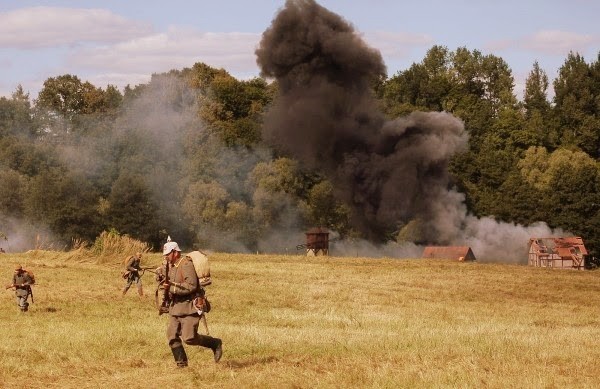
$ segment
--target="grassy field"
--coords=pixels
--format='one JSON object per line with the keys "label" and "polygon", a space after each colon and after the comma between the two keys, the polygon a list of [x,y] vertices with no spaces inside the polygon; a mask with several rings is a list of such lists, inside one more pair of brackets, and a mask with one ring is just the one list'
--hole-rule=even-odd
{"label": "grassy field", "polygon": [[[214,310],[207,316],[211,334],[224,340],[224,354],[220,364],[214,364],[210,350],[186,347],[191,366],[176,370],[165,336],[167,317],[158,315],[151,296],[155,286],[151,273],[144,275],[145,297],[138,297],[134,288],[122,297],[119,265],[70,260],[64,253],[40,252],[0,255],[0,267],[6,284],[11,280],[13,266],[18,262],[35,272],[37,284],[34,288],[35,302],[25,314],[19,313],[12,291],[5,291],[0,303],[1,341],[0,378],[1,388],[166,388],[218,387],[223,388],[437,388],[441,387],[480,388],[591,388],[600,386],[600,372],[596,364],[600,357],[600,272],[535,269],[527,266],[418,260],[212,254],[211,261],[213,284],[207,288]],[[160,254],[144,256],[143,266],[159,264]]]}

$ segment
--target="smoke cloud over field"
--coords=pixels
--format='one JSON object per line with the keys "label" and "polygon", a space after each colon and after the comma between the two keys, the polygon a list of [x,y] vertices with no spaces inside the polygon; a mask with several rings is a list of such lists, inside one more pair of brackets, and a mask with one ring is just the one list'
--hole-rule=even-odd
{"label": "smoke cloud over field", "polygon": [[[464,194],[455,190],[447,168],[452,156],[468,148],[468,135],[461,120],[445,112],[418,112],[390,120],[382,113],[372,92],[374,85],[386,78],[386,68],[379,51],[366,45],[350,23],[311,0],[289,0],[264,33],[256,54],[263,76],[277,80],[279,93],[264,119],[263,137],[267,144],[301,162],[302,167],[322,174],[333,184],[336,197],[352,209],[352,225],[365,240],[339,240],[336,231],[331,232],[333,255],[361,256],[420,257],[424,245],[470,245],[478,259],[520,262],[526,259],[526,243],[531,236],[557,235],[543,223],[528,227],[468,215]],[[175,74],[154,75],[150,83],[134,90],[114,118],[100,119],[81,117],[84,129],[75,129],[76,140],[55,146],[71,182],[94,183],[77,193],[89,195],[89,201],[73,204],[72,208],[87,210],[90,222],[99,219],[108,227],[156,242],[169,234],[186,249],[197,244],[203,249],[236,252],[296,253],[296,245],[303,243],[306,214],[295,194],[267,189],[274,162],[271,148],[261,145],[254,147],[224,147],[219,126],[204,122],[199,114],[211,97],[209,92],[191,87],[184,78]],[[0,246],[11,251],[53,247],[54,238],[48,228],[10,219],[0,214],[0,230],[10,238]],[[70,227],[81,230],[88,227],[85,222]],[[395,235],[400,243],[387,243]]]}
{"label": "smoke cloud over field", "polygon": [[[385,76],[385,66],[378,51],[367,46],[349,23],[311,0],[288,0],[264,34],[255,54],[263,76],[277,79],[281,93],[265,120],[264,137],[271,145],[301,161],[305,166],[322,172],[335,186],[337,196],[353,209],[354,224],[371,243],[383,243],[385,232],[406,226],[410,221],[419,221],[420,244],[471,245],[478,258],[505,258],[513,261],[523,257],[523,251],[530,235],[551,235],[551,231],[543,224],[530,228],[496,222],[489,218],[479,219],[468,215],[462,194],[453,190],[447,167],[451,156],[467,148],[468,136],[461,121],[448,113],[432,112],[415,112],[406,117],[386,121],[371,91],[373,83]],[[419,250],[411,246],[410,253]],[[511,252],[510,247],[516,247],[517,252]]]}
{"label": "smoke cloud over field", "polygon": [[0,234],[0,247],[7,253],[21,252],[33,249],[63,249],[63,247],[55,244],[56,239],[46,226],[30,223],[11,217],[2,216],[2,220]]}

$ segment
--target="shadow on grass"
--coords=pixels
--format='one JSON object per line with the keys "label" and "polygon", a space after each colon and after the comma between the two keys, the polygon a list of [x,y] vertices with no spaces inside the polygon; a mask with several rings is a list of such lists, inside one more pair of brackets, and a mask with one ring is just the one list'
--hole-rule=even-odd
{"label": "shadow on grass", "polygon": [[229,368],[234,369],[243,369],[254,366],[259,365],[263,365],[279,361],[279,359],[275,357],[263,357],[265,358],[260,358],[243,361],[228,360],[225,365]]}

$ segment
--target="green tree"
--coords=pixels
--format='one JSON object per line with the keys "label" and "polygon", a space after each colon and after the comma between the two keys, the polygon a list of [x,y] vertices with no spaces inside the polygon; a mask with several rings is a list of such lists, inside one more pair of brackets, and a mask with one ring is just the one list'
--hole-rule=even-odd
{"label": "green tree", "polygon": [[470,150],[455,156],[451,162],[449,169],[457,181],[457,187],[466,194],[467,207],[478,216],[488,216],[507,212],[501,208],[505,205],[499,191],[502,185],[515,168],[518,155],[509,147],[502,146],[506,143],[498,134],[490,133],[482,139],[477,151]]}
{"label": "green tree", "polygon": [[267,105],[271,100],[271,93],[264,79],[257,78],[247,81],[239,81],[227,74],[220,73],[215,75],[210,84],[207,97],[203,102],[201,109],[201,117],[209,123],[214,131],[219,134],[225,145],[230,146],[240,145],[249,147],[257,144],[261,138],[260,129],[262,113]]}
{"label": "green tree", "polygon": [[531,146],[541,145],[549,149],[554,149],[557,144],[558,138],[556,126],[554,120],[554,112],[548,99],[548,90],[549,82],[545,71],[540,68],[539,63],[535,60],[533,67],[526,80],[524,95],[525,123],[524,139],[520,144]]}
{"label": "green tree", "polygon": [[31,178],[27,187],[24,202],[24,216],[34,224],[48,226],[50,230],[65,242],[69,242],[73,239],[82,239],[90,241],[101,231],[97,229],[98,223],[98,215],[95,205],[96,194],[83,177],[75,176],[61,167],[52,167]]}
{"label": "green tree", "polygon": [[352,233],[351,220],[351,211],[349,207],[342,203],[335,197],[333,185],[328,181],[323,181],[314,185],[310,190],[308,194],[307,204],[309,212],[309,222],[311,225],[324,227],[338,232],[342,238]]}
{"label": "green tree", "polygon": [[32,135],[36,132],[36,128],[32,112],[31,103],[29,99],[29,94],[25,93],[21,85],[18,86],[10,99],[4,97],[0,97],[0,136],[12,135],[21,136],[28,136]]}
{"label": "green tree", "polygon": [[412,65],[409,69],[400,72],[385,82],[383,89],[383,97],[387,113],[391,116],[398,116],[407,114],[415,110],[434,111],[439,111],[443,110],[444,101],[448,94],[451,87],[450,82],[450,62],[451,54],[446,47],[436,45],[429,50],[421,63]]}
{"label": "green tree", "polygon": [[39,107],[46,108],[70,120],[76,114],[82,112],[84,105],[84,85],[80,79],[74,75],[66,74],[56,77],[49,78],[44,82],[42,90],[39,93],[38,98],[36,103]]}
{"label": "green tree", "polygon": [[98,124],[108,116],[113,118],[122,100],[120,92],[113,86],[109,85],[106,91],[93,85],[89,82],[83,82],[75,75],[66,74],[61,76],[48,78],[45,82],[36,102],[37,115],[45,124],[45,136],[47,137],[48,128],[56,143],[63,143],[75,133],[81,134],[90,131],[98,131]]}
{"label": "green tree", "polygon": [[485,56],[477,50],[470,51],[465,48],[458,48],[452,57],[452,78],[451,83],[452,87],[444,103],[444,109],[454,114],[465,121],[465,126],[473,141],[471,142],[472,148],[477,148],[480,137],[484,136],[493,126],[493,122],[503,109],[510,108],[514,109],[517,103],[513,90],[514,82],[511,70],[503,59],[492,55]]}
{"label": "green tree", "polygon": [[595,160],[585,153],[580,151],[573,151],[561,148],[549,154],[543,147],[529,149],[518,164],[522,177],[531,186],[532,190],[540,198],[538,209],[546,210],[544,220],[553,228],[559,227],[571,234],[584,237],[595,253],[599,253],[600,233],[597,227],[600,225],[600,165]]}
{"label": "green tree", "polygon": [[600,109],[591,67],[587,64],[581,55],[570,52],[557,77],[554,82],[555,97],[554,102],[560,127],[561,145],[566,146],[575,146],[586,152],[595,158],[600,158]]}
{"label": "green tree", "polygon": [[546,72],[540,68],[539,63],[535,60],[533,67],[526,80],[524,95],[524,106],[527,118],[530,118],[533,112],[539,112],[542,114],[549,114],[551,107],[547,95],[549,83]]}
{"label": "green tree", "polygon": [[190,185],[184,198],[182,206],[184,210],[184,214],[188,216],[187,224],[197,232],[209,226],[212,230],[225,230],[225,216],[230,199],[226,189],[217,182],[206,183],[198,182]]}
{"label": "green tree", "polygon": [[268,162],[261,162],[256,165],[249,176],[249,181],[252,186],[262,188],[272,193],[279,192],[284,192],[289,194],[298,195],[302,193],[304,184],[303,177],[299,169],[297,161],[289,158],[282,157]]}
{"label": "green tree", "polygon": [[0,169],[0,215],[7,217],[13,217],[17,218],[22,217],[23,211],[23,201],[26,191],[28,178],[15,171],[10,169]]}
{"label": "green tree", "polygon": [[149,242],[156,246],[160,244],[158,241],[159,231],[166,226],[157,218],[159,205],[154,201],[154,197],[150,189],[144,176],[134,173],[123,171],[113,184],[111,192],[107,199],[109,207],[105,223],[111,228],[115,229],[121,233],[126,234],[134,238],[145,242]]}

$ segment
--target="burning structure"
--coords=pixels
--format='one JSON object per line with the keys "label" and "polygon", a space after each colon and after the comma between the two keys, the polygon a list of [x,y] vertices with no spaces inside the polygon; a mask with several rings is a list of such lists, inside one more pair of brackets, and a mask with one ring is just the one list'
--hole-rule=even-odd
{"label": "burning structure", "polygon": [[529,266],[567,269],[584,270],[586,260],[588,253],[581,237],[555,237],[551,238],[532,238],[529,240],[528,261]]}
{"label": "burning structure", "polygon": [[437,259],[448,259],[462,261],[477,261],[470,247],[466,246],[429,246],[424,249],[422,257],[424,258]]}

